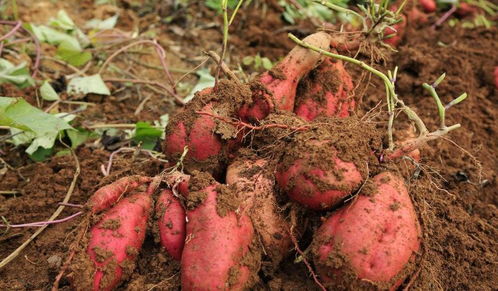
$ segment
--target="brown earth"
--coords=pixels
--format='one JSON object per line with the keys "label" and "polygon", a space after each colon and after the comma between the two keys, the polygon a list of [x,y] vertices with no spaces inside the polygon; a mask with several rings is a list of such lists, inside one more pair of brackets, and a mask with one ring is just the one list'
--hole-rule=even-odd
{"label": "brown earth", "polygon": [[[447,111],[447,124],[461,123],[462,127],[443,139],[431,143],[422,149],[422,161],[415,167],[405,160],[401,162],[402,173],[408,182],[412,198],[418,211],[424,234],[422,249],[418,257],[416,270],[401,287],[419,290],[493,290],[497,287],[498,188],[497,184],[498,154],[498,95],[493,83],[492,72],[498,61],[496,50],[497,28],[485,29],[450,28],[446,25],[434,32],[428,25],[416,28],[411,25],[397,53],[386,53],[388,61],[382,66],[382,70],[400,66],[396,93],[419,113],[430,129],[436,129],[438,123],[436,107],[431,97],[422,89],[421,84],[435,80],[444,71],[448,76],[437,90],[445,103],[465,91],[469,93],[468,99]],[[70,155],[61,156],[42,163],[34,163],[24,154],[24,150],[2,143],[0,147],[0,157],[13,167],[4,174],[0,170],[0,191],[19,191],[16,195],[0,194],[0,214],[11,223],[23,223],[46,220],[64,198],[75,173],[75,161]],[[219,16],[197,4],[190,5],[188,10],[179,12],[171,24],[161,23],[157,12],[168,14],[168,7],[147,4],[140,7],[126,6],[119,28],[129,32],[135,25],[143,31],[155,31],[162,45],[167,47],[168,59],[173,68],[193,68],[205,59],[201,51],[211,49],[219,50],[221,39]],[[0,290],[49,290],[68,253],[68,249],[76,234],[80,217],[70,221],[50,226],[13,261],[0,271]],[[275,62],[293,46],[285,34],[290,31],[302,36],[314,31],[309,22],[287,27],[274,4],[256,1],[259,6],[243,11],[231,30],[231,46],[227,53],[230,64],[237,64],[243,56],[259,53]],[[99,168],[108,161],[110,153],[99,143],[89,143],[75,151],[82,169],[69,202],[83,205],[95,190],[119,177],[134,174],[157,175],[165,166],[145,155],[120,154],[115,158],[111,175],[104,178]],[[81,114],[80,123],[133,123],[140,120],[156,121],[159,115],[173,112],[176,108],[170,98],[148,91],[151,97],[139,114],[133,114],[144,98],[133,89],[123,87],[120,92],[108,98],[88,97],[84,100],[97,104]],[[179,289],[179,269],[177,263],[172,263],[158,245],[153,235],[149,235],[139,256],[138,267],[122,290]],[[44,23],[59,8],[64,8],[79,25],[103,12],[93,8],[93,1],[36,1],[38,5],[29,5],[30,1],[18,1],[22,20]],[[290,255],[276,273],[262,278],[256,289],[267,290],[315,290],[316,286],[303,263],[293,264],[294,255]],[[362,101],[358,115],[362,115],[384,99],[383,85],[372,76],[371,82],[355,89]],[[35,228],[16,228],[0,234],[0,258],[6,257],[34,232]],[[34,103],[36,99],[34,90],[19,91],[11,86],[1,85],[2,96],[23,96]],[[135,66],[133,74],[163,81],[162,71]],[[44,60],[42,70],[56,70],[61,74],[72,74],[72,70]],[[151,50],[139,60],[160,65]],[[309,245],[311,233],[305,232],[301,241],[302,250]],[[61,289],[72,290],[65,276],[60,283]],[[347,65],[355,80],[361,79],[359,71]],[[71,215],[78,210],[66,207],[60,217]],[[129,60],[120,59],[116,64],[124,68],[129,65]],[[407,128],[407,122],[400,116],[399,129]],[[119,83],[113,83],[114,90],[121,88]],[[173,74],[176,80],[184,73]],[[262,6],[266,6],[266,14],[261,12]],[[319,221],[319,214],[310,220]]]}

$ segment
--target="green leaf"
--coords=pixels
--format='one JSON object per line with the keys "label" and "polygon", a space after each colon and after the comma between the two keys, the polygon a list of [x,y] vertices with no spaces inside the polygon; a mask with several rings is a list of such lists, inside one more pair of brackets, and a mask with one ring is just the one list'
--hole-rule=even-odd
{"label": "green leaf", "polygon": [[47,80],[45,80],[41,86],[39,90],[40,91],[40,95],[44,100],[51,101],[55,101],[60,99],[57,93],[56,92]]}
{"label": "green leaf", "polygon": [[[46,113],[39,109],[31,105],[22,98],[16,98],[0,97],[0,125],[9,126],[12,134],[17,134],[13,139],[15,143],[19,144],[22,142],[26,143],[31,142],[31,144],[26,151],[29,154],[33,154],[40,147],[47,149],[52,148],[56,139],[61,131],[72,128],[65,120],[56,116]],[[70,116],[65,117],[70,119]],[[23,132],[16,131],[16,129]]]}
{"label": "green leaf", "polygon": [[60,28],[64,30],[72,30],[77,27],[76,26],[72,19],[69,16],[65,11],[66,10],[59,10],[56,18],[51,18],[49,21],[49,25],[55,27]]}
{"label": "green leaf", "polygon": [[38,148],[38,149],[29,155],[29,156],[33,161],[38,162],[42,162],[52,155],[53,151],[53,148],[46,149],[44,148]]}
{"label": "green leaf", "polygon": [[150,150],[154,149],[158,139],[160,138],[164,131],[155,127],[154,127],[148,123],[144,122],[137,122],[133,138],[134,142],[142,142],[142,148]]}
{"label": "green leaf", "polygon": [[92,54],[90,52],[78,50],[74,49],[71,44],[64,42],[58,46],[56,53],[56,56],[59,58],[76,67],[79,67],[85,65],[92,58]]}
{"label": "green leaf", "polygon": [[13,84],[17,86],[22,89],[30,86],[34,85],[34,81],[31,77],[28,69],[25,62],[15,65],[5,59],[0,58],[0,84],[8,82]]}
{"label": "green leaf", "polygon": [[251,65],[253,63],[254,59],[254,57],[250,56],[246,56],[242,59],[242,63],[247,66]]}
{"label": "green leaf", "polygon": [[204,68],[197,71],[196,73],[199,77],[198,83],[197,83],[191,91],[189,95],[184,98],[184,102],[188,102],[194,98],[195,93],[204,89],[208,87],[210,87],[214,86],[215,78],[210,74],[208,69]]}
{"label": "green leaf", "polygon": [[88,21],[85,25],[85,28],[88,28],[98,30],[106,30],[114,28],[117,22],[119,15],[117,14],[104,20],[96,19],[92,19]]}
{"label": "green leaf", "polygon": [[73,50],[82,51],[81,45],[78,41],[78,39],[64,32],[58,31],[50,27],[42,25],[38,26],[31,24],[30,27],[31,30],[36,36],[40,41],[55,45],[59,45],[64,42],[65,43],[65,47],[70,48]]}
{"label": "green leaf", "polygon": [[66,132],[71,142],[71,149],[75,149],[79,146],[84,143],[88,140],[94,138],[98,138],[99,135],[95,133],[81,128],[76,128],[78,129],[66,130]]}
{"label": "green leaf", "polygon": [[67,92],[69,95],[80,94],[87,95],[85,94],[91,93],[103,95],[111,95],[109,90],[101,78],[100,74],[90,76],[82,77],[77,77],[70,80],[67,86]]}
{"label": "green leaf", "polygon": [[262,61],[262,65],[265,70],[270,70],[273,66],[272,62],[268,59],[269,58],[264,57],[260,60]]}

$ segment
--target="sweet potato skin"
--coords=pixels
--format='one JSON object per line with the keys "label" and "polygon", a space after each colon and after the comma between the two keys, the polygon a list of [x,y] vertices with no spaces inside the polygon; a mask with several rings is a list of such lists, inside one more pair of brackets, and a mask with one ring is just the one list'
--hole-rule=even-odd
{"label": "sweet potato skin", "polygon": [[112,290],[124,279],[122,274],[129,274],[134,266],[134,261],[143,243],[146,232],[146,225],[152,201],[150,196],[146,193],[137,193],[121,200],[114,207],[107,211],[99,222],[90,229],[90,239],[88,244],[87,253],[91,261],[93,262],[96,269],[93,276],[93,290]]}
{"label": "sweet potato skin", "polygon": [[345,69],[342,61],[334,61],[329,58],[326,59],[301,82],[296,99],[296,105],[294,111],[297,115],[308,121],[312,121],[320,115],[328,117],[337,117],[341,118],[348,117],[355,107],[355,100],[350,96],[353,89],[352,78]]}
{"label": "sweet potato skin", "polygon": [[371,196],[360,195],[349,205],[332,214],[322,225],[315,234],[313,244],[313,251],[318,272],[326,283],[330,283],[334,286],[353,281],[367,281],[383,287],[393,288],[402,281],[397,277],[420,248],[420,226],[414,208],[407,190],[401,178],[389,172],[384,172],[372,178],[375,186]]}
{"label": "sweet potato skin", "polygon": [[[326,157],[317,157],[304,154],[301,159],[296,159],[291,165],[280,164],[277,169],[276,178],[279,187],[293,200],[308,208],[316,210],[322,210],[329,209],[334,206],[360,186],[363,179],[361,174],[353,162],[346,162],[337,157],[337,152],[335,148],[326,141],[309,141],[310,147],[320,147],[327,150],[330,154]],[[326,158],[326,161],[318,161],[316,159]],[[324,162],[326,162],[327,167],[324,167]]]}
{"label": "sweet potato skin", "polygon": [[259,236],[266,252],[274,265],[278,265],[283,258],[289,251],[292,242],[289,233],[290,226],[279,211],[274,191],[274,180],[268,169],[270,167],[268,161],[263,159],[246,159],[242,158],[235,161],[228,167],[227,171],[226,180],[227,184],[235,186],[238,194],[243,202],[244,207],[251,219],[256,232]]}
{"label": "sweet potato skin", "polygon": [[119,198],[123,197],[125,193],[129,193],[141,185],[143,185],[151,181],[153,178],[142,176],[128,176],[119,179],[112,183],[104,186],[97,190],[89,199],[88,204],[90,208],[92,213],[98,213],[108,208],[115,203]]}
{"label": "sweet potato skin", "polygon": [[185,225],[185,211],[179,200],[174,196],[172,190],[166,189],[161,192],[157,201],[156,208],[156,216],[158,219],[159,233],[161,245],[163,246],[168,254],[176,260],[180,261],[184,245],[186,232]]}
{"label": "sweet potato skin", "polygon": [[[257,81],[263,88],[253,90],[253,104],[246,104],[239,110],[238,115],[242,120],[253,122],[264,119],[274,109],[289,111],[293,111],[297,86],[299,81],[303,76],[317,65],[323,59],[320,54],[300,46],[296,46],[289,52],[287,56],[270,71],[262,74]],[[323,49],[328,50],[331,36],[324,32],[318,32],[306,37],[302,40]]]}
{"label": "sweet potato skin", "polygon": [[[250,271],[248,267],[241,264],[241,260],[248,251],[254,232],[251,222],[248,216],[244,214],[238,215],[233,211],[228,211],[222,218],[217,211],[217,196],[221,194],[217,192],[217,183],[200,190],[206,195],[204,201],[193,209],[187,210],[188,223],[186,229],[187,238],[182,255],[181,268],[181,274],[182,290],[243,290],[244,286],[250,277]],[[194,194],[190,191],[189,196]]]}

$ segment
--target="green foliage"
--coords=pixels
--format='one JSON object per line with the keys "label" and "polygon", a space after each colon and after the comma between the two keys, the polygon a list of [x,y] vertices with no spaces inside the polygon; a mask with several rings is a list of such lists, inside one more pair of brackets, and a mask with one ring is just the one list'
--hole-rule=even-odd
{"label": "green foliage", "polygon": [[273,64],[270,59],[269,59],[265,57],[261,57],[259,53],[255,56],[246,56],[242,59],[242,63],[246,66],[253,66],[255,70],[260,70],[258,69],[262,68],[266,70],[270,70],[273,66]]}
{"label": "green foliage", "polygon": [[18,98],[0,97],[0,125],[11,127],[12,140],[14,144],[18,145],[25,144],[30,144],[26,151],[29,154],[33,154],[40,148],[51,149],[54,145],[55,141],[62,131],[72,129],[68,122],[75,117],[64,114],[64,119],[59,113],[59,116],[46,113],[39,109],[31,105],[22,98]]}
{"label": "green foliage", "polygon": [[40,91],[40,95],[42,98],[43,99],[47,101],[55,101],[60,99],[58,95],[49,82],[45,80],[41,86],[39,90]]}
{"label": "green foliage", "polygon": [[142,143],[142,148],[149,150],[153,150],[157,142],[162,135],[163,134],[163,130],[153,126],[146,122],[137,122],[133,135],[133,140],[138,143]]}
{"label": "green foliage", "polygon": [[[222,0],[206,0],[205,3],[206,7],[207,7],[220,13],[222,12]],[[231,9],[235,9],[236,5],[237,7],[238,0],[228,0],[227,5],[228,8]],[[239,0],[241,1],[243,0]]]}
{"label": "green foliage", "polygon": [[[294,5],[290,4],[290,2],[285,0],[279,0],[279,5],[285,9],[282,15],[283,19],[291,24],[295,24],[297,19],[314,18],[323,21],[334,22],[340,17],[339,13],[335,12],[320,4],[310,0],[296,0],[295,2],[301,7],[299,8]],[[336,0],[332,1],[325,1],[343,7],[347,7],[348,0]]]}
{"label": "green foliage", "polygon": [[0,85],[4,83],[11,83],[17,86],[22,89],[35,84],[29,73],[29,70],[25,62],[15,65],[10,62],[6,59],[0,58]]}
{"label": "green foliage", "polygon": [[189,95],[187,95],[184,99],[185,102],[188,102],[194,98],[196,92],[200,91],[208,87],[213,87],[215,82],[215,78],[211,75],[208,69],[204,68],[197,71],[196,74],[198,75],[199,79],[196,85],[191,90]]}
{"label": "green foliage", "polygon": [[45,42],[57,46],[56,56],[60,59],[74,66],[82,66],[90,60],[92,56],[90,52],[84,50],[84,48],[90,44],[88,37],[77,27],[69,16],[64,10],[60,10],[58,13],[56,18],[51,18],[48,23],[48,25],[25,24],[24,27],[32,32],[41,42]]}
{"label": "green foliage", "polygon": [[110,95],[110,92],[99,74],[94,75],[82,77],[77,77],[70,80],[67,86],[67,93],[71,95],[78,94],[85,95],[89,93],[99,94],[104,95]]}

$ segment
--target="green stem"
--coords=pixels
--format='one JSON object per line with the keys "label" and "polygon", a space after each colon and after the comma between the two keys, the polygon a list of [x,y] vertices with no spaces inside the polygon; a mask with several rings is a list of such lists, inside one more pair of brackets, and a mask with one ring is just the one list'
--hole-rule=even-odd
{"label": "green stem", "polygon": [[230,26],[234,20],[237,13],[239,9],[244,1],[245,0],[240,0],[237,4],[237,5],[234,10],[232,14],[228,23],[228,26]]}
{"label": "green stem", "polygon": [[215,83],[214,87],[216,87],[218,82],[219,76],[221,70],[221,66],[224,58],[228,42],[228,30],[229,26],[228,15],[228,7],[227,9],[228,4],[228,0],[222,0],[223,20],[223,38],[222,51],[215,78]]}
{"label": "green stem", "polygon": [[442,103],[435,89],[435,87],[430,85],[426,83],[424,83],[423,86],[423,88],[427,90],[433,98],[435,100],[437,107],[440,120],[440,128],[445,128],[445,108]]}

